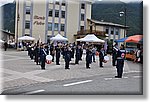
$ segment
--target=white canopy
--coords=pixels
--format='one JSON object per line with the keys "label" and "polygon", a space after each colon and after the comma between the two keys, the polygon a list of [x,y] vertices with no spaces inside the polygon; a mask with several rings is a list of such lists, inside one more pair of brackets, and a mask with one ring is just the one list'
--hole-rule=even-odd
{"label": "white canopy", "polygon": [[77,41],[90,42],[99,42],[104,43],[105,41],[96,37],[94,34],[91,34],[87,35],[83,38],[75,40]]}
{"label": "white canopy", "polygon": [[51,38],[50,40],[57,41],[68,41],[68,39],[59,34],[55,35],[57,36]]}
{"label": "white canopy", "polygon": [[35,39],[35,38],[28,36],[21,36],[23,37],[19,37],[18,40],[27,40],[34,41]]}
{"label": "white canopy", "polygon": [[0,39],[0,43],[4,43],[4,41]]}

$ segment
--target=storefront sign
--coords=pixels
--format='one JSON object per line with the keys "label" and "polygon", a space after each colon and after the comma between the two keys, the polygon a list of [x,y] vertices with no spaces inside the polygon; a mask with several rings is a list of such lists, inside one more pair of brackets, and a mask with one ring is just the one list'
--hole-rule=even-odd
{"label": "storefront sign", "polygon": [[43,17],[35,15],[34,18],[36,21],[33,22],[34,25],[44,25],[46,23],[43,22],[45,19],[44,15]]}

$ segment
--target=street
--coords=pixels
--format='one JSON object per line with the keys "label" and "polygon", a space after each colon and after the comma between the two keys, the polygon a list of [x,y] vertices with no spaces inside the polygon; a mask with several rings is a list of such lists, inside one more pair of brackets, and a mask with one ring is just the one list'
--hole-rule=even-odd
{"label": "street", "polygon": [[103,95],[112,94],[110,95],[119,94],[143,94],[143,82],[142,67],[140,64],[131,62],[132,61],[125,61],[124,71],[123,78],[114,78],[116,75],[116,68],[111,66],[111,55],[109,62],[108,62],[104,64],[104,68],[100,68],[99,66],[98,55],[96,58],[96,63],[92,63],[91,65],[91,69],[86,69],[85,66],[85,56],[84,54],[83,59],[84,60],[80,61],[79,65],[74,65],[74,60],[73,58],[70,64],[70,70],[66,70],[65,71],[63,58],[61,58],[61,60],[60,65],[55,65],[55,62],[49,65],[46,65],[46,70],[41,70],[39,65],[36,65],[34,61],[29,58],[26,51],[19,51],[12,50],[12,51],[1,52],[1,56],[3,56],[3,59],[1,60],[3,64],[1,73],[3,74],[3,80],[2,82],[3,86],[2,93],[0,94],[9,95],[21,95],[40,94],[44,95],[49,94],[99,94]]}

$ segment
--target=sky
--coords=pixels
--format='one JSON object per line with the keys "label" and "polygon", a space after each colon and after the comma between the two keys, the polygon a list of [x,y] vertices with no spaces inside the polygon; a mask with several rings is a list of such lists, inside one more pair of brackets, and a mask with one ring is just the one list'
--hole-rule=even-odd
{"label": "sky", "polygon": [[[0,6],[1,6],[8,3],[11,3],[15,0],[0,0]],[[141,0],[119,0],[124,2],[137,1],[143,1]],[[100,1],[102,0],[98,0]]]}

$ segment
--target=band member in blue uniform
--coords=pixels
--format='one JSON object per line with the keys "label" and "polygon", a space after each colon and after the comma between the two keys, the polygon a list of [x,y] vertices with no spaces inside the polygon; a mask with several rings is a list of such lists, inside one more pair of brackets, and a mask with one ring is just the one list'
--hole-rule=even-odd
{"label": "band member in blue uniform", "polygon": [[54,62],[55,49],[53,43],[50,45],[50,54],[52,57],[52,62]]}
{"label": "band member in blue uniform", "polygon": [[86,68],[89,69],[90,69],[90,66],[89,65],[91,64],[92,56],[92,50],[89,45],[86,50]]}
{"label": "band member in blue uniform", "polygon": [[99,58],[100,64],[99,62],[100,67],[103,67],[103,63],[105,54],[105,51],[103,47],[101,47],[101,50],[99,52]]}
{"label": "band member in blue uniform", "polygon": [[46,56],[47,55],[46,51],[44,47],[44,44],[42,44],[40,50],[40,57],[41,69],[44,70],[45,70],[45,66]]}
{"label": "band member in blue uniform", "polygon": [[39,61],[39,55],[40,57],[39,53],[40,55],[40,49],[38,44],[37,44],[34,50],[35,60],[35,61],[38,66],[40,62]]}
{"label": "band member in blue uniform", "polygon": [[117,78],[122,78],[123,71],[124,63],[125,54],[126,52],[123,45],[122,46],[121,44],[120,49],[116,49],[115,47],[115,49],[117,52],[117,66],[116,64],[117,72],[117,76],[114,77]]}
{"label": "band member in blue uniform", "polygon": [[71,51],[69,47],[70,46],[65,46],[64,49],[64,55],[65,65],[65,69],[71,69],[69,67],[69,63],[71,60]]}
{"label": "band member in blue uniform", "polygon": [[80,45],[77,45],[76,48],[75,60],[75,64],[79,64],[80,56]]}
{"label": "band member in blue uniform", "polygon": [[59,45],[57,44],[56,48],[55,46],[56,54],[56,65],[60,65],[59,61],[61,52],[61,49]]}

